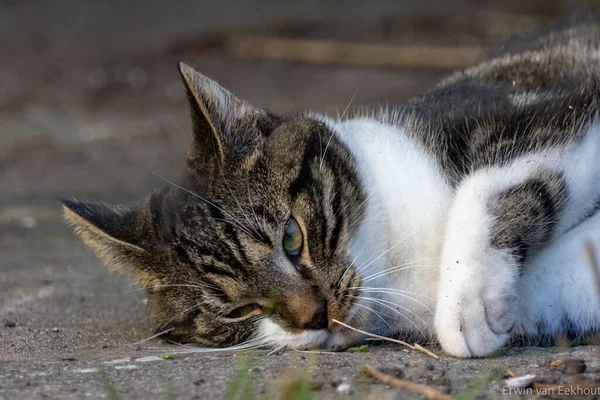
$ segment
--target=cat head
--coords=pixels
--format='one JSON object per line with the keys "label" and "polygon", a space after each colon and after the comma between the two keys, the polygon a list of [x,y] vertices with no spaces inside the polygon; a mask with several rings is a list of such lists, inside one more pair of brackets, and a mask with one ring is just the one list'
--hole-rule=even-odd
{"label": "cat head", "polygon": [[179,67],[190,104],[193,123],[193,140],[188,150],[184,173],[180,180],[132,205],[118,206],[72,200],[63,201],[66,219],[80,236],[112,270],[131,274],[135,282],[147,288],[150,325],[156,333],[163,332],[174,340],[221,347],[250,342],[303,347],[328,342],[334,335],[340,343],[348,333],[332,319],[358,324],[353,311],[360,279],[350,256],[350,248],[363,215],[365,199],[352,156],[323,121],[305,114],[282,118],[250,105],[186,65],[181,63]]}

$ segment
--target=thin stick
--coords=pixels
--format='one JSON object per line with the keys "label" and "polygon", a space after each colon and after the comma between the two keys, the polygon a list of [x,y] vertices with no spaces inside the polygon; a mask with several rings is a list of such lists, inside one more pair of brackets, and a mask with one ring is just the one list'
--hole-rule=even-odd
{"label": "thin stick", "polygon": [[400,380],[382,372],[371,366],[365,365],[361,367],[362,371],[370,375],[380,381],[388,385],[399,388],[423,395],[429,399],[436,400],[452,400],[451,396],[442,393],[433,388],[424,385],[416,384],[406,380]]}
{"label": "thin stick", "polygon": [[225,45],[228,51],[238,56],[245,57],[325,64],[342,64],[362,66],[372,66],[394,68],[423,68],[452,69],[464,67],[472,64],[479,60],[485,53],[485,48],[478,46],[401,45],[344,42],[333,40],[289,38],[246,34],[233,34],[227,38]]}
{"label": "thin stick", "polygon": [[420,351],[429,356],[438,360],[438,356],[431,352],[425,349],[418,345],[411,345],[408,343],[403,341],[382,336],[370,333],[350,326],[346,324],[335,319],[332,319],[332,321],[343,326],[347,328],[363,334],[377,339],[391,342],[403,345],[411,349]]}
{"label": "thin stick", "polygon": [[586,242],[584,243],[586,255],[588,259],[589,265],[593,275],[596,282],[597,290],[599,298],[600,296],[600,268],[596,254],[595,250],[590,242]]}
{"label": "thin stick", "polygon": [[415,343],[414,346],[416,349],[424,353],[437,360],[439,357],[434,353],[418,344],[419,343]]}

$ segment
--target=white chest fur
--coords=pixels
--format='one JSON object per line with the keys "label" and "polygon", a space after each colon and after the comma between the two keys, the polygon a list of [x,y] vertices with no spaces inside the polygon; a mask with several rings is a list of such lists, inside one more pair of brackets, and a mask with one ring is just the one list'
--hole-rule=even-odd
{"label": "white chest fur", "polygon": [[367,212],[352,249],[352,255],[363,279],[363,298],[361,306],[375,310],[381,317],[372,319],[374,325],[372,330],[378,333],[416,331],[430,336],[437,288],[439,259],[441,250],[446,216],[452,200],[452,189],[433,160],[408,137],[402,129],[365,118],[335,124],[333,128],[355,157],[365,190],[368,194]]}

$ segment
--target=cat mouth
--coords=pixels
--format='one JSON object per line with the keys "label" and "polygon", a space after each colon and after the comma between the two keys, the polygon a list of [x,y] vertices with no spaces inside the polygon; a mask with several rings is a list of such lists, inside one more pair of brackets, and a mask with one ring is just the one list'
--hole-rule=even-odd
{"label": "cat mouth", "polygon": [[259,322],[258,328],[259,336],[265,339],[273,348],[282,347],[300,349],[323,348],[341,346],[348,344],[346,328],[334,321],[339,321],[349,325],[354,325],[358,323],[357,317],[357,313],[350,309],[342,315],[338,313],[329,317],[329,322],[327,327],[322,329],[289,329],[284,328],[270,319],[264,319]]}

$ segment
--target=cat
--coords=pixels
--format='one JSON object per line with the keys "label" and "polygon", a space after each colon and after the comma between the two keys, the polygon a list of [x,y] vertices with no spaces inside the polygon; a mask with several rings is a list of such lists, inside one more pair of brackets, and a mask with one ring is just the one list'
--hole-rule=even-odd
{"label": "cat", "polygon": [[479,64],[449,76],[431,90],[397,108],[335,119],[312,113],[281,117],[247,103],[185,64],[178,65],[192,110],[193,136],[181,179],[134,204],[123,206],[63,199],[65,218],[112,270],[131,274],[135,282],[147,288],[151,330],[175,341],[206,347],[246,348],[263,346],[300,348],[350,346],[363,340],[363,335],[336,322],[369,332],[425,342],[437,339],[446,353],[460,357],[479,357],[491,354],[516,337],[536,341],[562,334],[576,336],[600,331],[600,297],[583,245],[600,246],[600,126],[598,119],[600,92],[600,27],[595,16],[569,18],[502,45]]}

